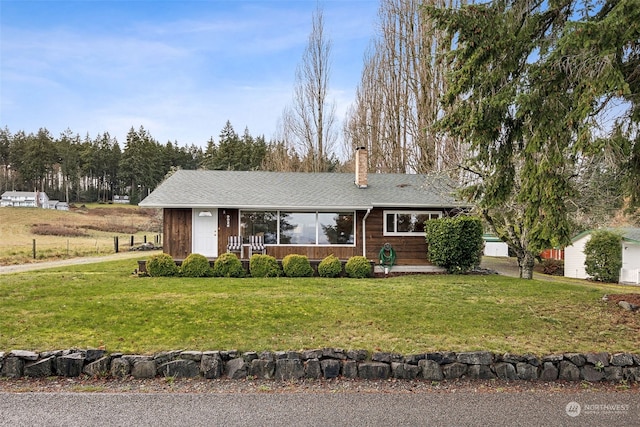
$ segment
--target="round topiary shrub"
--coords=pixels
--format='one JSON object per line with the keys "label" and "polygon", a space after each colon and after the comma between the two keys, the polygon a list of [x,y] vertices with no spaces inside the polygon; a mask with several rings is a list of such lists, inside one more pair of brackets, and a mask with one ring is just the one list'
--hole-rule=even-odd
{"label": "round topiary shrub", "polygon": [[179,269],[172,257],[169,254],[163,253],[154,255],[149,258],[146,263],[146,269],[148,274],[153,277],[164,277],[175,276],[179,274]]}
{"label": "round topiary shrub", "polygon": [[313,268],[311,266],[307,256],[296,254],[291,254],[284,257],[282,263],[283,269],[286,276],[291,277],[309,277],[313,276],[314,272]]}
{"label": "round topiary shrub", "polygon": [[333,278],[339,276],[342,271],[342,263],[335,255],[331,254],[323,259],[318,266],[318,272],[319,276]]}
{"label": "round topiary shrub", "polygon": [[366,257],[362,256],[354,256],[349,258],[345,266],[345,271],[348,276],[352,278],[365,278],[371,276],[371,265],[369,261]]}
{"label": "round topiary shrub", "polygon": [[209,261],[204,255],[199,254],[195,253],[191,253],[183,262],[181,266],[181,275],[184,277],[209,277],[213,276],[213,271],[210,266]]}
{"label": "round topiary shrub", "polygon": [[622,268],[622,236],[616,232],[605,230],[599,230],[593,232],[590,239],[585,245],[584,249],[585,257],[585,268],[586,272],[593,280],[603,282],[617,283],[619,280],[620,269]]}
{"label": "round topiary shrub", "polygon": [[269,255],[263,254],[254,254],[250,259],[249,265],[251,277],[279,277],[282,272],[280,267],[275,257]]}
{"label": "round topiary shrub", "polygon": [[242,277],[245,275],[245,271],[240,260],[238,258],[234,253],[224,253],[215,260],[213,270],[214,276],[219,277]]}

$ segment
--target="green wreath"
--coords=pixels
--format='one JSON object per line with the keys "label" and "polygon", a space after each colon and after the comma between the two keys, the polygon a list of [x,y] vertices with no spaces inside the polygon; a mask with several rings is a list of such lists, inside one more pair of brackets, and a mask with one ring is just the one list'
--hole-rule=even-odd
{"label": "green wreath", "polygon": [[396,258],[396,253],[389,243],[385,243],[379,253],[380,266],[386,266],[391,267],[395,264]]}

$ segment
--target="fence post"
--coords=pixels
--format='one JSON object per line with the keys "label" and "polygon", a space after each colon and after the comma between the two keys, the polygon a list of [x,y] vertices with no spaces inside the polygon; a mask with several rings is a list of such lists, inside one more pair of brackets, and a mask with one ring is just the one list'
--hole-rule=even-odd
{"label": "fence post", "polygon": [[33,259],[36,259],[36,239],[33,239],[32,244],[32,249]]}
{"label": "fence post", "polygon": [[115,253],[118,253],[119,251],[119,245],[118,236],[114,236],[114,247]]}
{"label": "fence post", "polygon": [[134,235],[131,235],[130,242],[130,246],[133,247],[134,245]]}
{"label": "fence post", "polygon": [[148,236],[144,235],[144,243],[147,243],[147,237]]}

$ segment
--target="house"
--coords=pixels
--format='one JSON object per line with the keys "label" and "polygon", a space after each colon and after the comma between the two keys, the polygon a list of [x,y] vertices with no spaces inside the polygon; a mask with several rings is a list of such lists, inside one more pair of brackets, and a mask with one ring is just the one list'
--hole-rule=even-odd
{"label": "house", "polygon": [[[619,229],[611,229],[611,231],[618,231],[622,236],[621,244],[622,246],[622,265],[619,282],[640,284],[640,228],[621,228]],[[577,235],[572,240],[572,244],[566,247],[564,252],[565,260],[564,270],[566,277],[585,279],[589,277],[586,272],[584,250],[586,243],[590,240],[593,230],[589,230]]]}
{"label": "house", "polygon": [[485,244],[484,251],[484,256],[503,257],[508,257],[508,245],[499,238],[493,234],[486,233],[482,236]]}
{"label": "house", "polygon": [[230,237],[239,236],[244,246],[241,250],[242,257],[248,257],[247,247],[250,236],[262,236],[267,253],[279,259],[291,253],[306,255],[309,259],[318,260],[332,254],[343,260],[356,255],[362,255],[376,262],[386,242],[395,250],[397,265],[429,265],[426,258],[427,248],[424,233],[424,221],[454,215],[469,207],[452,196],[453,187],[447,178],[439,175],[367,174],[366,150],[361,148],[356,151],[356,174],[344,173],[300,173],[253,171],[230,171],[180,170],[174,173],[138,205],[145,207],[163,208],[164,251],[176,259],[182,259],[191,253],[199,253],[213,259],[225,251]]}
{"label": "house", "polygon": [[114,195],[113,198],[112,202],[116,204],[129,204],[130,202],[129,196],[127,195]]}
{"label": "house", "polygon": [[0,201],[0,207],[30,207],[49,208],[49,199],[46,193],[36,191],[32,192],[16,191],[7,191],[2,194]]}

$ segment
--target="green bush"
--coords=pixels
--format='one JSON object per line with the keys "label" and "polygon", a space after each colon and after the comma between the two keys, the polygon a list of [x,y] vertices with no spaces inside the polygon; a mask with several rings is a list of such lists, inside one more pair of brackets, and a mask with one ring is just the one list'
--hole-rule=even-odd
{"label": "green bush", "polygon": [[209,277],[213,276],[213,271],[211,267],[208,259],[203,255],[195,253],[191,253],[183,262],[180,269],[182,277]]}
{"label": "green bush", "polygon": [[342,271],[342,263],[335,255],[331,254],[323,259],[318,266],[318,272],[319,276],[332,278],[336,277],[340,275]]}
{"label": "green bush", "polygon": [[427,221],[425,225],[425,234],[428,246],[428,259],[436,265],[446,268],[449,273],[457,274],[467,272],[480,264],[484,245],[482,237],[483,229],[480,218],[462,216],[454,218],[445,218]]}
{"label": "green bush", "polygon": [[250,259],[249,267],[251,276],[254,277],[279,277],[282,272],[280,267],[275,257],[269,255],[263,254],[254,254]]}
{"label": "green bush", "polygon": [[618,283],[619,279],[619,274],[622,267],[622,253],[621,236],[613,232],[604,230],[593,232],[589,241],[586,243],[584,248],[586,273],[594,280],[604,282]]}
{"label": "green bush", "polygon": [[216,259],[214,263],[213,272],[214,276],[219,277],[244,277],[245,271],[240,260],[238,258],[234,253],[223,253]]}
{"label": "green bush", "polygon": [[352,278],[365,278],[371,276],[371,264],[367,258],[363,256],[351,256],[345,265],[345,271],[348,276]]}
{"label": "green bush", "polygon": [[284,274],[288,277],[309,277],[313,276],[314,272],[313,268],[311,266],[307,256],[296,254],[289,254],[283,258],[282,263]]}
{"label": "green bush", "polygon": [[148,274],[153,277],[162,277],[175,276],[179,274],[179,269],[175,262],[171,256],[165,253],[154,255],[149,258],[146,263],[146,269]]}

